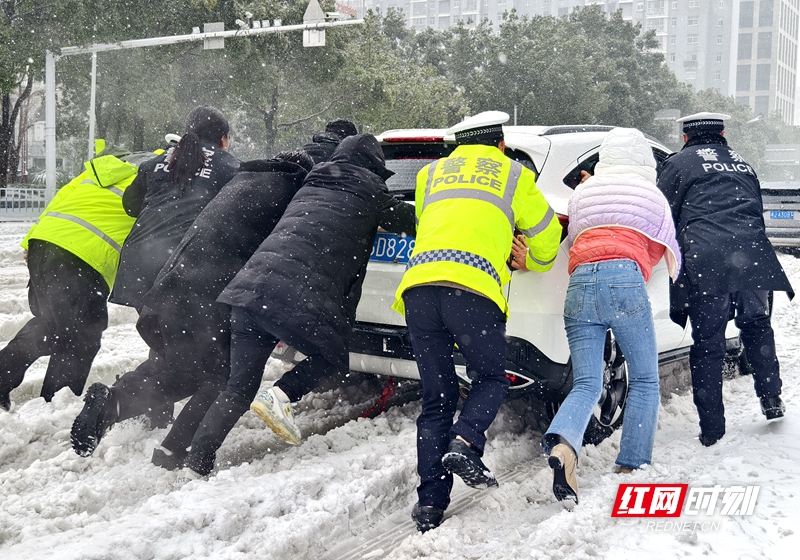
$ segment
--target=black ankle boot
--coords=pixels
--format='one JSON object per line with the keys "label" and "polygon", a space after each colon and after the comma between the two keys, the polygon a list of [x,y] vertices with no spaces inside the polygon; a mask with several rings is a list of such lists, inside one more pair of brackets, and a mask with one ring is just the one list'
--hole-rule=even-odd
{"label": "black ankle boot", "polygon": [[760,400],[762,412],[768,420],[784,417],[785,406],[780,396],[776,396],[766,397],[762,397]]}
{"label": "black ankle boot", "polygon": [[111,388],[100,383],[94,383],[87,391],[84,397],[84,407],[74,422],[71,431],[71,441],[73,448],[78,455],[85,457],[91,455],[108,429],[115,423],[118,417],[117,408],[117,401]]}
{"label": "black ankle boot", "polygon": [[411,516],[415,523],[418,531],[422,532],[426,532],[439,526],[443,519],[444,510],[433,506],[422,506],[418,503],[416,503],[412,510]]}
{"label": "black ankle boot", "polygon": [[442,464],[447,471],[460,477],[468,486],[479,489],[498,486],[498,482],[493,474],[485,465],[476,451],[462,440],[455,439],[450,442],[447,452],[442,459]]}

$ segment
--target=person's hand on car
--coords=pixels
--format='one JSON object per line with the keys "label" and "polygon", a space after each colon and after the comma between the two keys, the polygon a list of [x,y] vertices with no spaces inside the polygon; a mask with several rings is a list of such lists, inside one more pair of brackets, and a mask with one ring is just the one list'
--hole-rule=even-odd
{"label": "person's hand on car", "polygon": [[514,237],[512,242],[511,253],[509,264],[513,269],[520,270],[528,270],[526,263],[526,260],[528,249],[523,235],[519,234]]}

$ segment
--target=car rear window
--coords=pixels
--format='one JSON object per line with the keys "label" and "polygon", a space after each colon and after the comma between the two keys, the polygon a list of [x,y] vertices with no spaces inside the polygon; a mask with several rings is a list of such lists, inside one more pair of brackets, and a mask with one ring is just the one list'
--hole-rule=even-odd
{"label": "car rear window", "polygon": [[[450,155],[457,146],[453,144],[392,144],[382,145],[387,167],[396,174],[389,178],[386,183],[391,193],[404,200],[413,200],[416,183],[416,176],[421,169],[433,161]],[[537,171],[530,157],[524,152],[518,150],[506,149],[505,154],[510,158],[520,163],[538,175]]]}

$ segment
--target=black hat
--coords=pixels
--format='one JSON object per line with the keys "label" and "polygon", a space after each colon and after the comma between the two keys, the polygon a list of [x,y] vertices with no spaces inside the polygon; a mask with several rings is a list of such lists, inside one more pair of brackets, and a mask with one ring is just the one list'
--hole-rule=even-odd
{"label": "black hat", "polygon": [[325,130],[327,132],[335,133],[341,139],[358,134],[355,124],[348,120],[344,119],[337,119],[327,123]]}

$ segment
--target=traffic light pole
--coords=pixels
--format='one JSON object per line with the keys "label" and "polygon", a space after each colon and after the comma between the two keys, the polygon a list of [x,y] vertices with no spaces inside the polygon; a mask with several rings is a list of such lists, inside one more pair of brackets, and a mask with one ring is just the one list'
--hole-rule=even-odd
{"label": "traffic light pole", "polygon": [[55,194],[56,182],[56,79],[55,64],[60,57],[84,54],[92,54],[92,89],[90,97],[89,119],[90,123],[90,136],[88,146],[89,160],[94,156],[94,146],[96,61],[97,53],[117,50],[148,47],[209,40],[252,36],[301,30],[322,30],[333,27],[362,24],[364,19],[323,21],[291,25],[264,26],[233,30],[206,32],[172,36],[128,40],[117,43],[95,44],[85,47],[63,47],[58,55],[50,51],[46,52],[45,75],[46,88],[45,93],[45,124],[46,202],[50,201]]}

